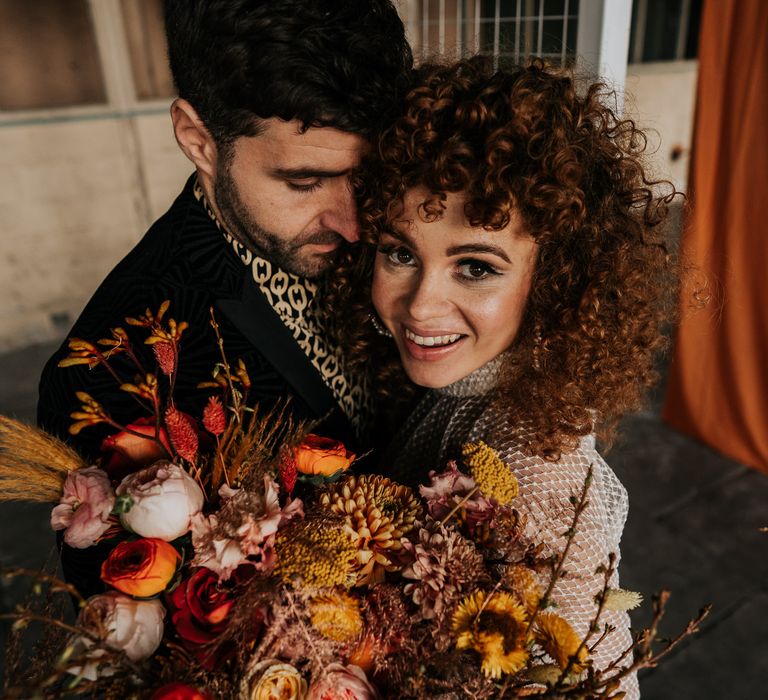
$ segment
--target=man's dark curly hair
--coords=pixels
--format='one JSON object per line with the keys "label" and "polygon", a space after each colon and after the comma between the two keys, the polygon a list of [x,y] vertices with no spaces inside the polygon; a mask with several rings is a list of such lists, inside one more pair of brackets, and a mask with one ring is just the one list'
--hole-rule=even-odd
{"label": "man's dark curly hair", "polygon": [[226,147],[238,137],[258,135],[262,118],[300,119],[304,127],[329,126],[366,135],[375,133],[397,103],[396,91],[412,64],[412,55],[404,33],[404,27],[391,0],[165,0],[166,31],[171,69],[179,95],[191,103],[219,146]]}
{"label": "man's dark curly hair", "polygon": [[[665,345],[664,329],[676,289],[676,271],[658,228],[674,191],[662,199],[654,197],[654,183],[646,179],[640,159],[646,140],[631,120],[620,120],[605,103],[606,89],[595,83],[580,94],[572,77],[547,69],[540,60],[516,70],[494,71],[489,60],[477,57],[448,66],[424,65],[416,72],[400,116],[380,137],[377,148],[365,160],[356,182],[364,243],[374,243],[401,215],[405,192],[421,184],[434,193],[421,209],[423,216],[440,216],[446,193],[467,192],[466,217],[472,225],[498,231],[506,226],[513,210],[521,215],[525,230],[539,243],[538,257],[527,305],[498,390],[498,408],[536,435],[529,450],[553,458],[576,445],[579,438],[596,428],[608,440],[621,414],[640,405],[645,388],[656,380],[655,357]],[[405,380],[393,342],[379,338],[362,316],[369,314],[373,247],[364,245],[357,262],[340,275],[333,293],[350,313],[334,309],[345,325],[339,329],[355,362],[374,367],[380,395],[396,402],[404,396]]]}

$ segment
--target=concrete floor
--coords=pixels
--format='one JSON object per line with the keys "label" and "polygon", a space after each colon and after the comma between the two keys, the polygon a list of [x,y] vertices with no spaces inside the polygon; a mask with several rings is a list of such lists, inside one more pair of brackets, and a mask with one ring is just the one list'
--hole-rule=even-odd
{"label": "concrete floor", "polygon": [[[630,493],[630,514],[622,543],[622,586],[643,592],[648,600],[653,592],[663,587],[674,592],[660,633],[672,636],[707,602],[714,606],[698,637],[681,647],[657,669],[640,674],[643,700],[743,700],[768,696],[764,688],[768,668],[768,535],[758,529],[768,525],[768,478],[720,455],[660,423],[657,398],[649,411],[625,420],[622,439],[606,456]],[[49,509],[15,504],[0,506],[0,566],[41,566],[53,555],[53,538],[48,526]],[[37,346],[0,357],[0,413],[33,421],[39,372],[54,346]],[[20,596],[24,588],[0,584],[0,607],[8,610]],[[640,627],[650,618],[650,604],[643,604],[634,618]]]}

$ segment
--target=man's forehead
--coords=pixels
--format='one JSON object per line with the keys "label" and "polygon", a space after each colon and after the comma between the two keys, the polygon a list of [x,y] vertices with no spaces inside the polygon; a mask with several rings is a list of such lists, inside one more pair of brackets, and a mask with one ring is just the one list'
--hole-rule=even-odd
{"label": "man's forehead", "polygon": [[313,127],[303,130],[300,120],[283,121],[274,117],[263,121],[263,128],[259,135],[250,139],[255,146],[267,152],[274,158],[286,158],[290,160],[294,158],[329,159],[336,161],[348,160],[355,164],[369,144],[360,134],[342,131],[333,127]]}

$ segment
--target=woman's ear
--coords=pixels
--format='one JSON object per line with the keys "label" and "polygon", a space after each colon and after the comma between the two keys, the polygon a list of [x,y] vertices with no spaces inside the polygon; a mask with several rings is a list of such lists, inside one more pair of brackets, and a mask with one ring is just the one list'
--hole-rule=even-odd
{"label": "woman's ear", "polygon": [[197,169],[199,174],[210,180],[215,180],[217,153],[215,141],[192,105],[184,99],[178,98],[172,103],[170,111],[175,137],[180,148]]}

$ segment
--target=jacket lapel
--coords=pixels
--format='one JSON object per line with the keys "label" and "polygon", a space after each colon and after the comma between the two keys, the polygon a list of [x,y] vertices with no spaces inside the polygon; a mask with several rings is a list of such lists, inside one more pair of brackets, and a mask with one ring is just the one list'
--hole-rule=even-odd
{"label": "jacket lapel", "polygon": [[296,394],[302,398],[319,419],[333,412],[342,413],[331,390],[326,385],[317,371],[252,279],[247,275],[243,287],[243,291],[240,299],[218,299],[216,305],[247,339],[266,358],[294,389]]}

